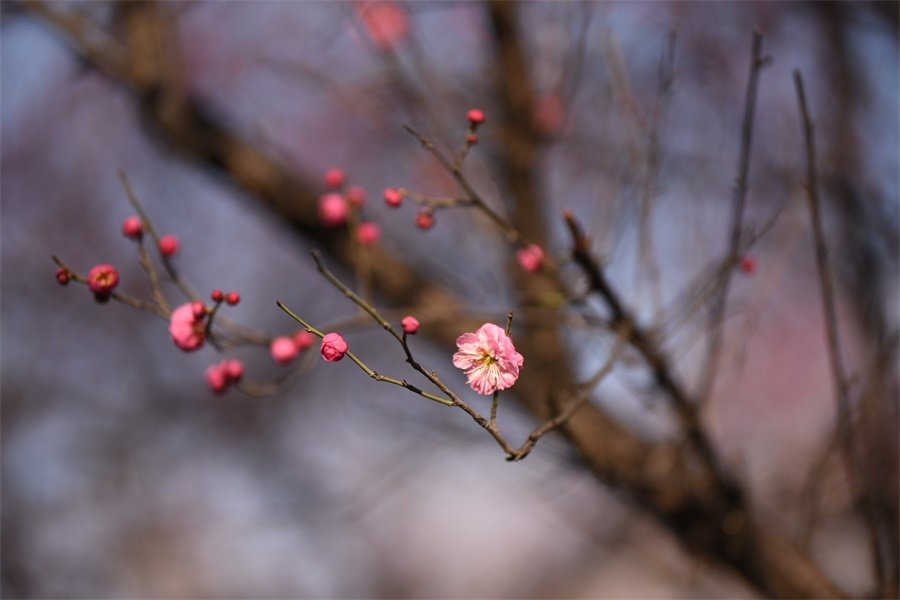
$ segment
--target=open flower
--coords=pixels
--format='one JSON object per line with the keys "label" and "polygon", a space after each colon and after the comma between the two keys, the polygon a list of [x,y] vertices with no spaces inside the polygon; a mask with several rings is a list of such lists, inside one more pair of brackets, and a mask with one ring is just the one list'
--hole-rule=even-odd
{"label": "open flower", "polygon": [[479,394],[489,395],[512,386],[518,378],[524,359],[516,350],[511,339],[500,326],[488,322],[473,333],[465,333],[456,339],[458,350],[453,357],[453,365],[465,372],[469,386]]}
{"label": "open flower", "polygon": [[108,264],[95,265],[89,272],[88,277],[88,283],[90,290],[96,294],[110,294],[117,285],[119,281],[119,275],[115,267]]}
{"label": "open flower", "polygon": [[169,332],[176,346],[186,352],[194,351],[202,347],[205,341],[205,323],[203,315],[198,316],[194,309],[194,303],[188,302],[176,308],[172,313],[170,319]]}

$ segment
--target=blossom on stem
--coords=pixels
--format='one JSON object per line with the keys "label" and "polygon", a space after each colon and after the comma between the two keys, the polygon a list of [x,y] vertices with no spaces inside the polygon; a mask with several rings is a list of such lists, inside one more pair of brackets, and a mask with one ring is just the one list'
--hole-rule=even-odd
{"label": "blossom on stem", "polygon": [[136,241],[141,239],[143,234],[143,226],[141,220],[136,216],[128,216],[123,222],[121,228],[123,236]]}
{"label": "blossom on stem", "polygon": [[56,272],[56,279],[59,284],[63,286],[67,285],[70,280],[70,275],[67,270],[63,268],[59,268]]}
{"label": "blossom on stem", "polygon": [[403,197],[397,189],[393,188],[386,188],[383,193],[384,200],[387,205],[393,208],[399,207],[401,205]]}
{"label": "blossom on stem", "polygon": [[180,349],[186,352],[192,352],[202,347],[205,341],[205,331],[206,327],[203,315],[197,316],[195,312],[193,302],[188,302],[178,307],[171,313],[169,331],[175,345]]}
{"label": "blossom on stem", "polygon": [[420,325],[419,321],[414,317],[409,315],[404,317],[401,321],[401,325],[404,332],[411,335],[417,333]]}
{"label": "blossom on stem", "polygon": [[544,259],[544,253],[541,247],[536,244],[531,244],[518,250],[516,254],[517,259],[520,266],[524,271],[531,273],[537,272],[540,269]]}
{"label": "blossom on stem", "polygon": [[350,205],[356,208],[360,208],[365,204],[366,198],[365,190],[360,186],[355,185],[349,187],[346,192],[345,196]]}
{"label": "blossom on stem", "polygon": [[338,333],[333,332],[325,335],[322,339],[320,352],[325,361],[332,362],[341,361],[348,350],[348,345],[342,336]]}
{"label": "blossom on stem", "polygon": [[158,248],[161,255],[167,258],[174,256],[180,250],[180,243],[178,239],[175,235],[170,234],[160,237],[158,244]]}
{"label": "blossom on stem", "polygon": [[96,294],[106,295],[110,294],[117,285],[119,281],[119,275],[115,267],[108,264],[95,265],[89,272],[88,277],[88,283],[90,290]]}
{"label": "blossom on stem", "polygon": [[292,338],[284,336],[274,338],[270,345],[270,352],[272,357],[275,362],[281,365],[286,365],[293,361],[299,352],[299,350],[295,342]]}
{"label": "blossom on stem", "polygon": [[486,323],[473,333],[465,333],[456,339],[458,350],[453,356],[453,365],[465,372],[469,386],[476,392],[483,395],[490,395],[497,391],[511,387],[518,378],[524,359],[516,350],[511,339],[500,326],[490,323]]}
{"label": "blossom on stem", "polygon": [[326,187],[332,189],[339,189],[343,185],[345,177],[344,172],[338,168],[330,168],[325,172],[324,180]]}
{"label": "blossom on stem", "polygon": [[322,223],[329,227],[336,227],[345,223],[348,216],[348,207],[344,197],[337,193],[329,193],[320,197],[319,201],[318,210],[319,217]]}
{"label": "blossom on stem", "polygon": [[484,112],[482,110],[472,108],[467,113],[467,118],[470,123],[472,127],[476,127],[484,123],[486,119]]}
{"label": "blossom on stem", "polygon": [[293,335],[293,340],[299,351],[302,351],[312,346],[315,340],[315,336],[307,331],[305,330],[300,330]]}
{"label": "blossom on stem", "polygon": [[373,2],[365,2],[356,4],[362,26],[374,46],[379,50],[384,51],[395,47],[407,38],[409,30],[409,18],[406,11],[401,4],[392,0],[377,0]]}
{"label": "blossom on stem", "polygon": [[381,231],[379,225],[374,222],[368,221],[360,224],[356,230],[356,238],[359,243],[363,245],[374,245],[380,238]]}
{"label": "blossom on stem", "polygon": [[208,366],[204,373],[204,376],[208,385],[213,392],[217,394],[224,393],[228,386],[228,377],[225,369],[223,363],[218,363]]}
{"label": "blossom on stem", "polygon": [[416,213],[415,219],[415,223],[417,227],[423,230],[427,230],[434,226],[434,222],[433,211],[429,208],[425,208]]}

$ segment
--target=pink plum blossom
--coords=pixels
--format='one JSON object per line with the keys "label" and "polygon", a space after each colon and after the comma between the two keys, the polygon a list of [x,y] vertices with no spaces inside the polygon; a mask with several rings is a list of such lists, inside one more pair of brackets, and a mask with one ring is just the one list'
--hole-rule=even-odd
{"label": "pink plum blossom", "polygon": [[226,376],[226,379],[231,383],[237,383],[243,378],[244,372],[244,365],[239,359],[228,359],[222,362],[222,366]]}
{"label": "pink plum blossom", "polygon": [[458,350],[453,357],[453,365],[466,373],[468,385],[476,392],[483,395],[490,395],[497,391],[511,387],[518,378],[524,359],[516,350],[511,339],[500,326],[490,323],[486,323],[473,333],[465,333],[456,339]]}
{"label": "pink plum blossom", "polygon": [[324,180],[326,187],[332,189],[338,189],[343,186],[345,178],[343,170],[336,168],[330,168],[325,172]]}
{"label": "pink plum blossom", "polygon": [[169,332],[176,346],[186,352],[192,352],[202,347],[205,341],[205,325],[204,318],[195,314],[193,302],[188,302],[176,308],[170,316]]}
{"label": "pink plum blossom", "polygon": [[401,321],[401,325],[404,332],[408,334],[414,334],[418,331],[420,324],[418,320],[414,317],[410,315],[404,317]]}
{"label": "pink plum blossom", "polygon": [[174,235],[168,234],[163,236],[159,239],[158,246],[159,251],[162,256],[168,258],[172,257],[177,254],[180,248],[180,240]]}
{"label": "pink plum blossom", "polygon": [[392,0],[379,0],[371,2],[357,3],[357,10],[364,29],[375,47],[380,50],[387,50],[394,47],[405,40],[409,31],[409,18],[405,10],[399,3]]}
{"label": "pink plum blossom", "polygon": [[536,244],[532,244],[517,251],[516,257],[521,268],[527,272],[532,273],[537,272],[540,268],[543,262],[544,257],[544,253],[541,247]]}
{"label": "pink plum blossom", "polygon": [[324,225],[331,227],[336,227],[345,223],[348,216],[348,206],[346,201],[343,196],[337,193],[328,193],[319,198],[318,212],[320,219]]}
{"label": "pink plum blossom", "polygon": [[322,339],[320,351],[323,358],[329,362],[334,362],[341,361],[348,349],[348,345],[344,339],[340,334],[332,332],[325,335]]}
{"label": "pink plum blossom", "polygon": [[360,224],[356,231],[356,238],[359,243],[363,245],[371,245],[376,243],[380,239],[381,231],[379,225],[374,222],[368,221]]}
{"label": "pink plum blossom", "polygon": [[345,196],[350,205],[356,208],[360,208],[365,204],[366,198],[365,190],[360,186],[355,185],[349,187],[346,192]]}
{"label": "pink plum blossom", "polygon": [[386,204],[393,208],[399,207],[402,202],[403,197],[397,189],[393,188],[386,188],[383,193],[383,196]]}
{"label": "pink plum blossom", "polygon": [[204,376],[208,385],[213,392],[220,394],[224,392],[227,388],[229,383],[226,369],[222,362],[208,366],[204,373]]}
{"label": "pink plum blossom", "polygon": [[106,295],[110,294],[117,285],[119,281],[119,275],[115,267],[108,264],[95,265],[89,272],[88,277],[88,283],[90,290],[96,294],[102,294]]}
{"label": "pink plum blossom", "polygon": [[270,349],[271,355],[275,362],[281,365],[286,365],[293,361],[299,352],[297,345],[292,338],[284,336],[274,338],[270,345]]}
{"label": "pink plum blossom", "polygon": [[141,220],[136,216],[129,216],[123,221],[121,229],[123,235],[127,238],[135,240],[141,240],[143,233],[143,226]]}
{"label": "pink plum blossom", "polygon": [[315,340],[315,336],[307,331],[303,330],[299,330],[293,337],[293,340],[299,351],[302,351],[312,346]]}

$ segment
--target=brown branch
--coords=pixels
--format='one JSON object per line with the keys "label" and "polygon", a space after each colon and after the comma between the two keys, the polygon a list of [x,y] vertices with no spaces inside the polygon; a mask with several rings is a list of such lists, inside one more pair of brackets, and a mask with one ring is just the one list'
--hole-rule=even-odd
{"label": "brown branch", "polygon": [[836,401],[836,422],[840,435],[842,453],[849,476],[861,497],[864,520],[868,529],[876,583],[882,590],[885,583],[885,566],[880,548],[876,514],[871,497],[864,485],[862,468],[852,420],[847,379],[843,362],[836,312],[834,286],[828,260],[828,252],[821,220],[821,205],[818,192],[814,127],[809,115],[801,73],[794,70],[794,80],[801,115],[805,149],[807,199],[813,233],[813,240],[825,322],[825,330]]}

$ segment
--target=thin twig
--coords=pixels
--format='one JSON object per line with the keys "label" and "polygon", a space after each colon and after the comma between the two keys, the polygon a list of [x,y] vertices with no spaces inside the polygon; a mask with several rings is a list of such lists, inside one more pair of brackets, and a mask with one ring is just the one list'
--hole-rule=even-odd
{"label": "thin twig", "polygon": [[160,238],[154,226],[152,221],[135,194],[133,192],[126,174],[120,170],[119,175],[120,179],[125,187],[128,199],[134,209],[138,213],[147,232],[153,240],[161,261],[169,277],[189,300],[198,300],[199,296],[186,280],[179,273],[175,268],[170,257],[164,256],[159,250],[159,242]]}
{"label": "thin twig", "polygon": [[408,125],[404,125],[404,129],[419,141],[423,148],[433,155],[443,168],[448,171],[465,193],[470,202],[491,219],[501,230],[510,242],[519,242],[523,236],[508,221],[497,213],[489,206],[485,202],[472,186],[459,167],[455,165],[426,137]]}
{"label": "thin twig", "polygon": [[875,509],[863,481],[863,472],[855,437],[849,399],[848,385],[843,362],[834,297],[834,286],[828,261],[828,253],[821,220],[821,207],[817,183],[814,127],[809,115],[801,73],[794,70],[794,80],[802,120],[805,148],[806,172],[806,188],[812,228],[817,270],[822,298],[827,342],[836,400],[836,420],[841,436],[841,449],[848,472],[860,495],[865,521],[868,528],[876,580],[880,589],[884,589],[885,579],[885,569],[880,547]]}
{"label": "thin twig", "polygon": [[[727,257],[731,263],[738,260],[741,244],[743,216],[746,203],[754,118],[755,112],[759,75],[763,67],[770,63],[770,57],[762,56],[762,32],[757,28],[753,30],[752,53],[741,132],[741,143],[738,161],[738,172],[734,190],[731,220],[730,238]],[[701,408],[708,402],[712,392],[718,368],[723,336],[723,324],[730,282],[734,271],[730,269],[723,272],[719,281],[718,296],[714,298],[709,324],[710,335],[706,358],[698,397]]]}
{"label": "thin twig", "polygon": [[627,328],[622,328],[617,337],[616,342],[607,359],[598,371],[587,381],[580,385],[578,390],[557,416],[547,421],[531,433],[526,440],[515,453],[514,457],[507,457],[511,461],[517,461],[526,457],[531,451],[537,442],[544,436],[558,429],[566,423],[582,408],[588,403],[591,394],[596,387],[613,369],[624,347],[625,342],[630,334]]}

